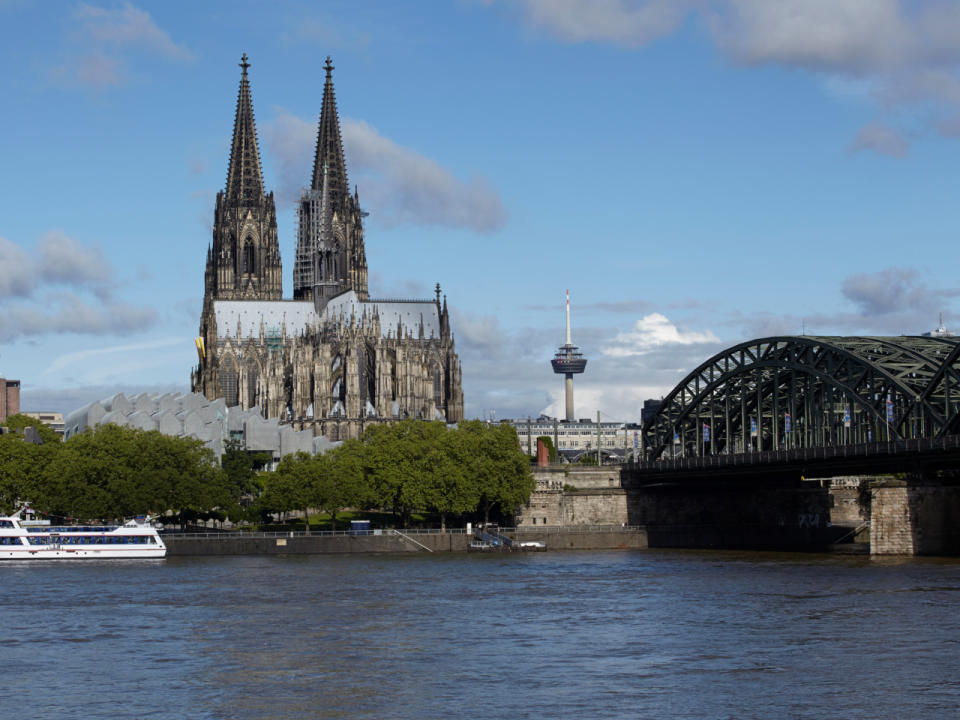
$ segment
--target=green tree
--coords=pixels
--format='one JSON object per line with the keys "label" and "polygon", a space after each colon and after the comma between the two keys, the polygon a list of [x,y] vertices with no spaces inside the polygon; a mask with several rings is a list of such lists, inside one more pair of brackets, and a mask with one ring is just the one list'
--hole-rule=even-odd
{"label": "green tree", "polygon": [[299,452],[294,455],[284,456],[273,473],[265,474],[264,491],[261,497],[261,506],[270,512],[284,512],[298,509],[304,513],[307,534],[309,531],[309,512],[311,507],[316,505],[316,489],[314,479],[313,458],[305,452]]}
{"label": "green tree", "polygon": [[427,506],[426,482],[423,461],[428,449],[446,428],[442,422],[429,422],[407,419],[391,425],[380,425],[369,428],[364,436],[366,474],[371,483],[371,489],[379,506],[391,508],[403,527],[408,525],[410,516],[414,510],[423,509]]}
{"label": "green tree", "polygon": [[535,481],[530,470],[529,458],[520,451],[516,431],[507,423],[492,426],[480,421],[469,421],[460,424],[458,431],[464,432],[464,444],[468,454],[466,469],[469,478],[476,483],[479,495],[479,504],[485,522],[489,522],[491,510],[498,505],[503,515],[512,515],[519,506],[526,502],[535,486]]}
{"label": "green tree", "polygon": [[45,443],[61,443],[61,437],[53,428],[39,420],[20,413],[8,416],[3,426],[7,427],[21,435],[25,427],[33,427],[37,432],[41,440]]}
{"label": "green tree", "polygon": [[333,529],[336,529],[336,518],[338,513],[347,507],[364,508],[372,507],[376,501],[365,472],[365,458],[366,450],[362,442],[355,439],[347,439],[340,446],[329,451],[320,465],[322,469],[320,481],[323,500],[321,507],[330,514]]}
{"label": "green tree", "polygon": [[263,486],[260,476],[263,469],[272,459],[270,452],[254,452],[246,450],[243,441],[231,437],[225,443],[221,463],[232,500],[227,509],[227,516],[234,522],[241,520],[255,520],[257,516],[256,509],[251,506],[263,491]]}
{"label": "green tree", "polygon": [[156,431],[146,431],[107,424],[75,435],[57,451],[40,479],[39,501],[47,511],[83,518],[114,518],[151,512],[203,512],[230,504],[231,498],[224,474],[212,452],[196,439],[165,436]]}
{"label": "green tree", "polygon": [[26,441],[19,435],[14,433],[0,434],[0,512],[8,514],[14,511],[22,504],[29,501],[35,504],[39,498],[39,480],[44,469],[49,463],[59,446],[50,444],[38,445]]}
{"label": "green tree", "polygon": [[461,515],[476,509],[480,498],[478,485],[469,478],[466,470],[469,460],[469,447],[462,432],[445,430],[439,438],[439,442],[429,447],[423,459],[424,477],[429,508],[439,513],[441,518],[441,530],[446,532],[446,518],[448,514]]}

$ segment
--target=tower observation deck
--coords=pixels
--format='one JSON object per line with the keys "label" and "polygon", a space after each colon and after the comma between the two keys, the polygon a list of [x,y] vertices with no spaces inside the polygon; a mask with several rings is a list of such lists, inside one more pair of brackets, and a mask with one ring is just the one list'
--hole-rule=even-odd
{"label": "tower observation deck", "polygon": [[575,421],[573,394],[573,375],[583,373],[586,366],[587,360],[580,351],[578,347],[572,344],[571,335],[570,308],[569,289],[566,293],[566,343],[560,347],[551,362],[554,373],[565,375],[566,405],[566,420],[570,422]]}

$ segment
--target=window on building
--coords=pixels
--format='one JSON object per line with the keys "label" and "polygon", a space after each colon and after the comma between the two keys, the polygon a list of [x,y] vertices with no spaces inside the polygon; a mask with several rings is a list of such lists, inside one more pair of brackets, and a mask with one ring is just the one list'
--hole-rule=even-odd
{"label": "window on building", "polygon": [[247,238],[244,245],[243,252],[243,272],[249,274],[255,273],[255,259],[253,243],[251,239]]}
{"label": "window on building", "polygon": [[219,373],[219,378],[221,390],[227,406],[232,407],[238,405],[238,384],[236,367],[231,357],[225,357],[221,365]]}
{"label": "window on building", "polygon": [[259,373],[257,364],[255,358],[249,358],[247,362],[247,408],[253,408],[257,403],[257,389]]}

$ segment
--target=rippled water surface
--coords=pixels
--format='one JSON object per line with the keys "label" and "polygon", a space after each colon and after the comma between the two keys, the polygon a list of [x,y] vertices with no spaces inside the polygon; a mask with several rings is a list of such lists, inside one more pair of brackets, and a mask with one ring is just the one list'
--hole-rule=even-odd
{"label": "rippled water surface", "polygon": [[854,557],[703,552],[641,551],[512,555],[439,555],[171,558],[161,561],[50,562],[0,565],[0,717],[141,718],[438,718],[442,717],[719,718],[943,718],[960,716],[960,561],[896,561]]}

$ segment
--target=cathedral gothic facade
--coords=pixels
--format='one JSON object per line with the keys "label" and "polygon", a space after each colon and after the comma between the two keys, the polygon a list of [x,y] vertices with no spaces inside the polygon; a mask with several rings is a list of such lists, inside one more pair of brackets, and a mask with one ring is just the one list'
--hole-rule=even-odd
{"label": "cathedral gothic facade", "polygon": [[265,193],[248,76],[249,62],[244,54],[226,187],[216,198],[212,243],[207,252],[204,299],[197,344],[200,363],[191,374],[192,389],[212,400],[223,396],[228,407],[259,408],[263,416],[337,440],[358,436],[366,426],[409,417],[454,422],[464,419],[461,368],[455,348],[446,301],[437,285],[434,300],[373,300],[368,295],[363,219],[357,189],[350,193],[332,79],[333,64],[328,59],[311,182],[297,204],[298,233],[293,278],[293,299],[282,299],[282,270],[273,193]]}

